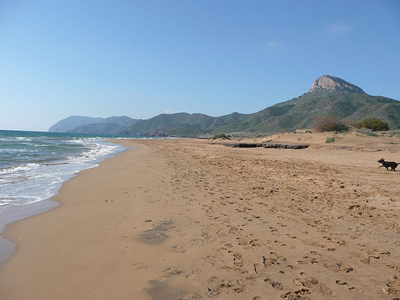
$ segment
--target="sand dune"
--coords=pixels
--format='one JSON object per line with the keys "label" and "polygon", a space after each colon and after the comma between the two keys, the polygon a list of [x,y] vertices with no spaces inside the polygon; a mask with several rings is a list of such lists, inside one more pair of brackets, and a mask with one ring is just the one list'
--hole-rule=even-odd
{"label": "sand dune", "polygon": [[7,299],[306,299],[395,299],[400,297],[400,269],[399,172],[392,172],[378,166],[377,160],[383,158],[400,162],[398,138],[359,136],[354,132],[335,135],[335,142],[326,145],[325,140],[334,134],[314,134],[302,132],[260,138],[278,142],[311,144],[309,148],[300,150],[255,148],[247,149],[225,147],[222,141],[193,140],[189,139],[163,140],[117,141],[133,149],[104,162],[97,168],[85,171],[65,184],[60,194],[54,200],[62,202],[61,206],[49,212],[12,224],[2,234],[17,243],[17,252],[0,271],[0,299]]}

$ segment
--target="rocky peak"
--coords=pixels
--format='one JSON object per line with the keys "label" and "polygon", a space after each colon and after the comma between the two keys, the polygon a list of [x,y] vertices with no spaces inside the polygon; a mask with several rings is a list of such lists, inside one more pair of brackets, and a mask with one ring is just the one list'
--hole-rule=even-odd
{"label": "rocky peak", "polygon": [[314,81],[312,86],[309,92],[311,92],[323,90],[330,92],[341,93],[361,93],[365,94],[365,92],[360,88],[346,81],[336,77],[328,75],[323,75]]}

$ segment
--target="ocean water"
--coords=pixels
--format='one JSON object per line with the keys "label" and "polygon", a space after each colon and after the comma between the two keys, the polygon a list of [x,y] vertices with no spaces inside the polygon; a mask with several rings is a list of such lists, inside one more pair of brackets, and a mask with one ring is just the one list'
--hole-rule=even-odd
{"label": "ocean water", "polygon": [[30,204],[48,199],[57,194],[64,182],[72,177],[81,170],[95,167],[98,163],[106,158],[127,150],[123,146],[106,142],[106,138],[58,133],[13,131],[0,131],[0,207],[12,205],[17,206]]}

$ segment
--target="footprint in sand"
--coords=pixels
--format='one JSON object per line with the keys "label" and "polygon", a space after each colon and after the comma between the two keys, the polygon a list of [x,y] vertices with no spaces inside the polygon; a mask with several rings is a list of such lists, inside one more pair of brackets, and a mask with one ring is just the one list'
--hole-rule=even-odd
{"label": "footprint in sand", "polygon": [[[385,287],[382,288],[381,291],[384,294],[394,295],[398,295],[400,292],[400,282],[399,277],[398,279],[396,275],[394,278],[394,279],[387,282]],[[398,298],[393,298],[396,299],[400,299]]]}
{"label": "footprint in sand", "polygon": [[338,280],[336,280],[336,284],[341,285],[345,285],[348,283],[346,281]]}
{"label": "footprint in sand", "polygon": [[272,233],[273,232],[277,232],[279,230],[277,228],[273,227],[269,227]]}
{"label": "footprint in sand", "polygon": [[315,258],[307,256],[305,256],[304,255],[303,260],[299,260],[298,263],[301,264],[309,264],[307,263],[316,264],[320,262]]}
{"label": "footprint in sand", "polygon": [[133,266],[135,269],[136,270],[147,269],[148,267],[149,266],[141,262],[140,262],[138,263],[133,264]]}
{"label": "footprint in sand", "polygon": [[325,268],[339,272],[343,272],[348,273],[354,271],[353,267],[350,265],[346,263],[334,262],[325,262],[323,265]]}
{"label": "footprint in sand", "polygon": [[265,282],[270,283],[272,287],[279,290],[283,290],[285,288],[283,284],[277,281],[274,281],[268,278],[264,280]]}
{"label": "footprint in sand", "polygon": [[310,298],[305,295],[310,295],[311,293],[308,289],[302,288],[302,289],[290,292],[284,293],[286,294],[281,295],[281,298],[290,300],[295,299],[303,300],[310,299]]}
{"label": "footprint in sand", "polygon": [[198,265],[193,265],[192,264],[191,269],[192,274],[198,274],[202,273],[202,270],[200,266]]}
{"label": "footprint in sand", "polygon": [[310,289],[310,295],[312,293],[311,292],[315,292],[320,293],[326,295],[332,295],[332,291],[326,285],[321,282],[316,278],[306,273],[302,272],[299,274],[303,277],[302,278],[298,278],[293,281],[295,285],[300,286],[302,286],[307,289]]}
{"label": "footprint in sand", "polygon": [[202,239],[193,239],[188,242],[192,245],[196,245],[200,246],[204,245],[204,240]]}
{"label": "footprint in sand", "polygon": [[244,262],[242,261],[243,259],[243,254],[239,252],[236,252],[232,255],[234,256],[233,261],[234,259],[234,265],[239,268],[243,268],[244,266]]}
{"label": "footprint in sand", "polygon": [[175,267],[171,267],[167,269],[163,272],[166,272],[167,273],[167,277],[169,276],[184,275],[185,275],[182,271],[174,268]]}
{"label": "footprint in sand", "polygon": [[202,297],[196,293],[192,292],[185,287],[177,287],[172,285],[167,281],[150,280],[150,287],[145,290],[153,300],[180,300],[199,299]]}
{"label": "footprint in sand", "polygon": [[171,247],[174,249],[174,253],[186,253],[186,251],[183,246],[179,245]]}

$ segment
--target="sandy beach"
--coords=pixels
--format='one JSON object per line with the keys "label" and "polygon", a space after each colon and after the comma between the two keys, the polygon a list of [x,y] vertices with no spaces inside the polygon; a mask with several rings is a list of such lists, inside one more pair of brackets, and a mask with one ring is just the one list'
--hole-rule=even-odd
{"label": "sandy beach", "polygon": [[16,243],[17,250],[0,271],[0,300],[46,299],[141,299],[145,300],[190,299],[400,299],[400,194],[399,185],[400,167],[395,173],[379,167],[377,160],[383,157],[389,161],[399,161],[400,139],[395,137],[358,135],[354,132],[336,135],[335,142],[326,144],[325,139],[333,135],[302,132],[269,136],[273,142],[310,144],[307,149],[234,148],[223,145],[227,141],[186,139],[166,140],[121,140],[115,141],[133,149],[102,162],[99,167],[83,171],[63,185],[60,194],[52,199],[62,204],[53,210],[7,225],[2,236]]}

